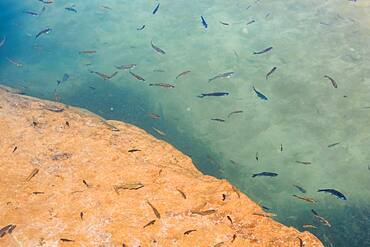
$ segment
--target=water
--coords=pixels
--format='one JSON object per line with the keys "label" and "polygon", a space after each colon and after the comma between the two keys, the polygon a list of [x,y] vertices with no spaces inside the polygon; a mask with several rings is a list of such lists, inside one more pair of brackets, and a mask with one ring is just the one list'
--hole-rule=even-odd
{"label": "water", "polygon": [[[169,142],[193,158],[198,167],[205,173],[229,180],[255,201],[276,212],[278,221],[304,231],[303,224],[314,224],[318,229],[307,229],[320,238],[326,246],[370,246],[370,154],[368,150],[370,143],[370,90],[370,51],[368,44],[370,36],[370,1],[323,0],[299,1],[288,0],[232,1],[228,0],[176,1],[163,0],[157,1],[140,0],[136,1],[56,1],[48,5],[36,0],[18,1],[0,0],[0,40],[6,35],[6,42],[0,49],[0,83],[23,90],[26,94],[48,99],[60,98],[62,102],[86,108],[109,119],[117,119],[132,123]],[[121,71],[110,80],[103,80],[88,69],[110,75],[116,71],[114,65],[137,64],[132,72],[145,78],[145,82],[138,81],[126,71]],[[330,195],[316,192],[319,188],[333,188],[345,194],[348,200],[344,201]],[[197,98],[200,93],[227,91],[230,96]],[[312,208],[329,221],[332,227],[324,226],[310,213]],[[230,78],[218,79],[208,83],[208,79],[231,70],[236,73]],[[250,177],[261,171],[277,172],[277,177]],[[172,83],[176,88],[148,87],[149,83]],[[313,204],[294,198],[293,194],[314,198],[317,202]],[[21,12],[25,10],[38,12],[47,7],[40,16],[32,16]],[[268,97],[267,101],[257,98],[252,86]],[[150,45],[151,41],[167,53],[161,56]],[[47,27],[53,31],[35,39],[36,34]],[[252,53],[271,46],[272,50],[259,56]],[[83,50],[96,50],[96,54],[84,55],[78,53]],[[158,113],[162,117],[156,120],[149,117],[148,112]],[[207,30],[202,25],[199,17],[203,15],[208,24]],[[57,86],[57,80],[61,80],[66,72],[70,78]],[[303,187],[308,193],[302,195],[293,184]],[[326,75],[332,77],[339,85],[335,89]],[[158,2],[161,6],[155,16],[151,13]],[[277,70],[266,80],[265,76],[275,66]],[[176,75],[188,70],[192,71],[176,80]],[[8,58],[24,65],[18,67],[10,63]],[[77,13],[65,10],[74,4]],[[166,136],[157,134],[153,127],[165,132]],[[310,161],[310,165],[299,164],[295,161]],[[227,117],[231,111],[244,112]],[[225,119],[225,122],[212,121],[213,118]],[[337,146],[327,146],[337,142]]]}

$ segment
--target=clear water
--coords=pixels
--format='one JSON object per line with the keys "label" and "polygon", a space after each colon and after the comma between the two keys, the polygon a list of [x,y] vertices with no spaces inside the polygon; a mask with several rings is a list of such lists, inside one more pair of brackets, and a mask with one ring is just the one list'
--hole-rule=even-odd
{"label": "clear water", "polygon": [[[109,119],[117,119],[132,123],[169,142],[192,157],[202,172],[229,180],[254,200],[269,208],[277,214],[278,221],[304,231],[303,224],[314,224],[318,229],[307,229],[320,238],[326,246],[370,246],[370,47],[370,1],[322,0],[299,1],[287,0],[234,1],[228,0],[175,1],[165,0],[158,1],[76,0],[72,2],[57,0],[51,4],[44,4],[37,0],[18,1],[0,0],[0,42],[6,36],[6,42],[0,49],[0,83],[23,90],[26,94],[49,99],[59,96],[62,102],[86,108]],[[137,81],[126,71],[119,71],[118,75],[109,80],[104,80],[87,70],[111,74],[116,71],[114,65],[137,63],[132,72],[145,78],[146,82]],[[349,200],[343,201],[330,195],[316,192],[319,188],[333,188],[345,194]],[[228,97],[195,97],[203,92],[228,91]],[[332,227],[323,226],[311,213],[312,208],[331,223]],[[264,171],[277,172],[279,176],[251,178],[252,174]],[[230,78],[207,81],[213,76],[231,71],[236,73]],[[149,87],[148,83],[171,82],[176,88]],[[311,204],[293,197],[293,194],[315,198],[317,203]],[[268,97],[267,101],[259,99],[253,91],[253,86]],[[35,39],[36,34],[48,26],[53,31]],[[46,10],[39,16],[30,16],[25,10],[39,12],[44,5]],[[167,53],[161,56],[150,45],[151,41]],[[272,51],[259,55],[252,54],[271,46]],[[80,50],[96,50],[96,54],[80,55]],[[158,120],[148,117],[148,111],[158,114],[162,117]],[[325,75],[334,78],[339,88],[334,88]],[[204,16],[208,24],[207,30],[201,25],[200,16]],[[308,193],[301,194],[292,184],[302,186]],[[176,80],[176,75],[187,70],[192,71]],[[71,77],[57,86],[66,72]],[[275,66],[277,70],[266,80],[265,76]],[[151,12],[160,1],[160,8],[154,16]],[[157,135],[153,127],[165,132],[166,136]],[[14,66],[8,59],[23,63],[20,67]],[[77,13],[65,10],[74,4]],[[227,117],[229,113],[237,110],[244,112]],[[295,161],[311,161],[310,165],[299,164]],[[211,121],[212,118],[222,118],[227,122]],[[328,149],[328,144],[341,143]],[[138,30],[144,24],[144,30]]]}

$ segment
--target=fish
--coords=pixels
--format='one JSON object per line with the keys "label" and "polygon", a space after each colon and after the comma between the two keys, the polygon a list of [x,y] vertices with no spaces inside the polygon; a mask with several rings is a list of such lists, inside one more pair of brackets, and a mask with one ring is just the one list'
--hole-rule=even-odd
{"label": "fish", "polygon": [[272,213],[267,213],[264,212],[260,213],[253,213],[253,215],[261,216],[265,217],[269,217],[278,216],[276,214]]}
{"label": "fish", "polygon": [[177,188],[175,189],[181,194],[184,199],[188,199],[187,198],[184,192]]}
{"label": "fish", "polygon": [[155,119],[155,120],[160,119],[160,115],[150,112],[147,113],[147,114],[150,118]]}
{"label": "fish", "polygon": [[307,165],[310,165],[312,163],[308,161],[296,161],[296,163]]}
{"label": "fish", "polygon": [[118,69],[123,70],[128,70],[133,69],[138,65],[134,64],[124,64],[126,65],[114,66]]}
{"label": "fish", "polygon": [[77,10],[75,8],[71,7],[66,7],[65,10],[72,12],[77,13]]}
{"label": "fish", "polygon": [[107,10],[112,10],[112,8],[108,6],[104,5],[101,5],[100,7]]}
{"label": "fish", "polygon": [[330,148],[335,146],[341,143],[339,142],[338,142],[328,145],[328,148]]}
{"label": "fish", "polygon": [[192,229],[190,230],[189,230],[185,232],[184,231],[184,235],[188,235],[192,232],[196,231],[198,230]]}
{"label": "fish", "polygon": [[127,151],[130,153],[132,153],[142,151],[139,149],[131,149]]}
{"label": "fish", "polygon": [[156,220],[153,220],[151,221],[142,227],[145,228],[149,226],[154,224]]}
{"label": "fish", "polygon": [[331,227],[331,225],[329,221],[323,217],[318,214],[314,209],[311,209],[311,211],[316,218],[319,219],[320,222],[329,227]]}
{"label": "fish", "polygon": [[86,180],[83,180],[84,185],[88,188],[92,187],[90,186],[92,185],[88,184]]}
{"label": "fish", "polygon": [[225,72],[227,73],[223,73],[215,76],[209,79],[208,82],[210,82],[217,79],[230,78],[234,75],[234,72]]}
{"label": "fish", "polygon": [[158,69],[154,69],[153,72],[160,72],[161,73],[166,71],[159,69]]}
{"label": "fish", "polygon": [[73,242],[75,241],[70,239],[64,238],[60,238],[60,241],[65,242]]}
{"label": "fish", "polygon": [[94,50],[82,50],[84,51],[79,51],[79,54],[94,54],[97,52]]}
{"label": "fish", "polygon": [[316,201],[312,198],[299,196],[297,195],[292,195],[292,196],[305,201],[311,203],[316,203]]}
{"label": "fish", "polygon": [[246,25],[249,25],[255,22],[255,20],[252,20],[248,22],[247,21]]}
{"label": "fish", "polygon": [[206,28],[207,30],[208,26],[208,25],[206,21],[202,15],[201,18],[201,22],[205,29]]}
{"label": "fish", "polygon": [[346,196],[342,193],[334,189],[320,189],[316,191],[319,192],[324,192],[329,193],[333,195],[339,199],[343,200],[347,200]]}
{"label": "fish", "polygon": [[80,217],[82,221],[83,219],[84,213],[82,212],[80,212]]}
{"label": "fish", "polygon": [[64,109],[54,105],[48,105],[44,107],[44,109],[49,111],[59,113],[64,111]]}
{"label": "fish", "polygon": [[263,176],[274,177],[278,176],[278,174],[273,172],[262,172],[258,173],[254,174],[253,173],[252,178],[259,176]]}
{"label": "fish", "polygon": [[162,131],[156,128],[152,127],[152,129],[160,135],[165,136],[166,134]]}
{"label": "fish", "polygon": [[13,149],[12,153],[14,153],[18,148],[16,145]]}
{"label": "fish", "polygon": [[175,86],[169,83],[150,83],[149,86],[157,86],[167,88],[175,88]]}
{"label": "fish", "polygon": [[36,192],[32,192],[32,194],[37,195],[41,194],[45,194],[45,192],[35,191]]}
{"label": "fish", "polygon": [[301,192],[304,193],[306,193],[306,190],[300,186],[296,185],[292,185],[295,187]]}
{"label": "fish", "polygon": [[301,227],[306,228],[312,228],[317,229],[317,227],[313,225],[309,224],[305,224]]}
{"label": "fish", "polygon": [[119,194],[119,190],[137,190],[144,187],[144,184],[143,184],[139,182],[140,183],[130,183],[114,185],[113,187],[116,193]]}
{"label": "fish", "polygon": [[228,26],[230,24],[225,22],[220,21],[221,24],[224,25]]}
{"label": "fish", "polygon": [[256,161],[260,160],[259,159],[258,153],[257,151],[255,157]]}
{"label": "fish", "polygon": [[147,25],[143,25],[139,28],[136,29],[139,31],[143,30],[146,26]]}
{"label": "fish", "polygon": [[273,47],[270,47],[266,48],[260,51],[256,51],[252,53],[255,55],[262,54],[270,51],[274,48]]}
{"label": "fish", "polygon": [[303,240],[299,237],[297,237],[300,243],[299,247],[300,245],[300,247],[304,247],[304,245],[305,245]]}
{"label": "fish", "polygon": [[54,2],[53,0],[37,0],[45,4],[50,4]]}
{"label": "fish", "polygon": [[176,79],[180,78],[180,77],[185,75],[191,72],[192,71],[188,70],[183,72],[182,72],[176,76]]}
{"label": "fish", "polygon": [[219,122],[225,122],[225,120],[224,119],[216,118],[212,118],[211,120]]}
{"label": "fish", "polygon": [[4,36],[2,40],[0,42],[0,48],[5,44],[6,40],[6,36]]}
{"label": "fish", "polygon": [[16,225],[10,224],[6,226],[1,228],[0,231],[0,238],[1,238],[6,234],[11,234],[12,232],[16,227]]}
{"label": "fish", "polygon": [[214,92],[210,93],[202,93],[202,94],[198,96],[196,96],[200,98],[212,96],[216,97],[223,96],[227,96],[230,94],[227,92]]}
{"label": "fish", "polygon": [[32,170],[32,171],[26,179],[27,182],[31,180],[32,178],[38,174],[39,170],[40,169],[36,168]]}
{"label": "fish", "polygon": [[156,217],[159,219],[161,218],[161,216],[158,210],[148,201],[147,202],[147,203],[152,209]]}
{"label": "fish", "polygon": [[138,80],[143,81],[144,81],[146,80],[142,77],[130,71],[129,72],[130,74]]}
{"label": "fish", "polygon": [[66,72],[63,76],[62,80],[57,80],[57,83],[58,85],[68,80],[70,77]]}
{"label": "fish", "polygon": [[109,80],[118,74],[118,71],[116,71],[111,75],[106,75],[106,74],[95,71],[89,70],[89,72],[97,75],[103,79],[104,80]]}
{"label": "fish", "polygon": [[32,11],[28,11],[24,10],[23,13],[33,16],[37,16],[40,14]]}
{"label": "fish", "polygon": [[36,39],[41,36],[41,35],[50,33],[52,30],[51,28],[47,28],[42,30],[38,33],[37,32],[35,39]]}
{"label": "fish", "polygon": [[212,247],[220,247],[225,244],[224,243],[224,242],[220,242],[216,244]]}
{"label": "fish", "polygon": [[324,78],[326,78],[330,80],[334,88],[338,88],[338,86],[335,80],[329,76],[328,75],[324,75]]}
{"label": "fish", "polygon": [[160,6],[160,4],[158,3],[152,12],[153,15],[156,14],[156,13],[158,10]]}
{"label": "fish", "polygon": [[6,56],[7,61],[12,64],[19,68],[20,67],[24,66],[23,65],[23,64],[16,61],[7,57]]}
{"label": "fish", "polygon": [[194,215],[198,215],[205,216],[216,213],[216,210],[210,209],[212,210],[198,211],[192,211],[190,212]]}
{"label": "fish", "polygon": [[267,211],[270,211],[271,209],[263,205],[261,205],[262,208]]}
{"label": "fish", "polygon": [[256,94],[260,99],[264,100],[268,100],[268,98],[260,92],[256,90],[254,86],[253,85],[253,89]]}
{"label": "fish", "polygon": [[167,53],[162,49],[154,45],[152,41],[151,40],[151,45],[153,49],[159,53],[164,55],[165,54]]}
{"label": "fish", "polygon": [[235,114],[239,114],[244,112],[241,110],[236,110],[238,111],[234,111],[228,114],[228,118],[233,115]]}
{"label": "fish", "polygon": [[268,80],[268,77],[273,73],[276,71],[277,67],[273,67],[266,75],[266,80]]}
{"label": "fish", "polygon": [[280,147],[280,151],[283,152],[283,145],[281,143]]}

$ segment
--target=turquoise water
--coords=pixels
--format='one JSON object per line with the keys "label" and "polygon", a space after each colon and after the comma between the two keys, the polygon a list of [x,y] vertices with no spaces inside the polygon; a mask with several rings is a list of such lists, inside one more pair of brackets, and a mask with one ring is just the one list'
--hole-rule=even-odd
{"label": "turquoise water", "polygon": [[[6,41],[0,49],[0,83],[20,89],[28,95],[51,99],[86,108],[109,119],[123,120],[143,128],[152,134],[171,143],[190,156],[204,173],[228,179],[254,200],[277,214],[276,220],[303,230],[308,230],[320,238],[326,246],[370,246],[370,96],[370,1],[323,0],[216,1],[149,1],[145,0],[129,1],[55,1],[49,5],[37,0],[18,1],[0,0],[0,43],[4,36]],[[323,188],[337,189],[346,196],[348,200],[341,200],[329,194],[316,192]],[[119,70],[114,67],[126,64],[138,64],[130,71],[144,78],[145,82],[136,79],[127,71]],[[229,92],[228,96],[199,98],[200,93]],[[252,174],[264,171],[278,173],[277,177],[258,177],[252,178]],[[330,222],[331,227],[323,225],[312,213],[311,208]],[[207,82],[210,78],[226,72],[235,72],[230,78],[222,78]],[[106,80],[88,70],[110,75],[118,71],[113,78]],[[317,203],[310,204],[291,195],[313,198]],[[150,83],[169,83],[176,88],[149,86]],[[253,86],[269,99],[260,99],[253,90]],[[152,48],[151,41],[166,53],[162,54]],[[47,28],[53,30],[35,38],[38,33]],[[160,119],[152,119],[147,113],[160,114]],[[269,47],[274,48],[262,54],[252,54]],[[302,193],[292,185],[299,185],[308,192]],[[161,6],[153,16],[152,11],[159,2]],[[78,54],[86,50],[97,51],[92,54]],[[318,228],[303,228],[303,224],[311,224]],[[190,72],[176,79],[177,74],[189,70]],[[273,67],[277,69],[266,79],[266,75]],[[207,29],[202,25],[200,16],[205,18]],[[153,127],[165,133],[165,137],[158,134]],[[39,15],[33,16],[23,11],[33,11]],[[69,75],[58,85],[56,80],[63,80],[64,74]],[[295,161],[311,162],[306,166]],[[70,6],[78,12],[66,10]],[[325,75],[335,80],[334,84]],[[241,111],[228,116],[233,111]],[[226,122],[211,120],[220,119]]]}

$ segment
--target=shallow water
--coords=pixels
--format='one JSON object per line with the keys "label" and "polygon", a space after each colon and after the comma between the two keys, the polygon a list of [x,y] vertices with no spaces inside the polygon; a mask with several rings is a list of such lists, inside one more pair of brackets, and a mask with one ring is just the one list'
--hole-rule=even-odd
{"label": "shallow water", "polygon": [[[196,1],[112,1],[56,1],[51,4],[44,4],[37,0],[20,1],[0,0],[0,42],[6,36],[6,41],[0,49],[0,83],[21,89],[27,94],[48,99],[59,99],[63,102],[87,108],[109,119],[117,119],[132,123],[173,144],[191,157],[203,172],[229,180],[254,200],[277,214],[277,221],[304,230],[303,224],[314,224],[318,229],[307,229],[320,238],[326,246],[370,246],[370,154],[368,150],[370,143],[370,51],[368,43],[370,36],[370,3],[366,1],[322,0],[300,1],[287,0],[253,1],[208,0]],[[138,81],[126,71],[117,70],[114,65],[137,64],[132,72],[145,78],[146,82]],[[340,200],[331,195],[315,192],[322,188],[333,188],[345,194],[347,200]],[[230,96],[198,98],[199,94],[219,91],[229,92]],[[252,174],[264,171],[277,172],[279,176],[252,178]],[[104,80],[88,70],[97,71],[109,75],[119,71],[111,80]],[[207,81],[216,75],[232,71],[236,73],[230,78]],[[313,208],[333,226],[325,226],[310,212]],[[149,83],[172,83],[176,88],[149,87]],[[313,198],[318,202],[311,204],[292,196],[293,194]],[[44,5],[45,9],[39,17],[26,14],[23,10],[40,12]],[[161,55],[151,47],[151,41],[167,53]],[[35,39],[37,33],[48,27],[53,30]],[[256,96],[253,86],[269,99],[263,100]],[[271,51],[258,55],[252,53],[273,46]],[[96,50],[96,54],[80,55],[81,50]],[[161,119],[150,119],[148,112],[159,114]],[[201,23],[200,16],[204,16],[208,24],[207,30]],[[302,194],[293,184],[303,187],[308,193]],[[334,88],[326,74],[336,81],[338,88]],[[266,80],[266,74],[274,67],[278,68]],[[166,136],[158,135],[153,127],[165,132]],[[155,15],[151,13],[158,2],[160,7]],[[69,79],[57,85],[67,72]],[[177,75],[186,70],[192,71],[176,79]],[[73,5],[77,13],[64,9]],[[310,161],[309,165],[300,164],[295,161]],[[17,67],[7,59],[22,63]],[[213,121],[212,118],[225,119],[225,122]],[[233,110],[242,112],[228,116]],[[327,145],[340,142],[332,148]]]}

